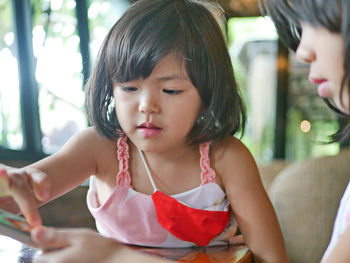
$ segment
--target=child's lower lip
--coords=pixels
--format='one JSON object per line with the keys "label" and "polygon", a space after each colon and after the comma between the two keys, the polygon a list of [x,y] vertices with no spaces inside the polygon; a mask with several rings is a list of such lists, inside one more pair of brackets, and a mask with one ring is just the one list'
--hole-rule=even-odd
{"label": "child's lower lip", "polygon": [[138,132],[142,135],[146,137],[152,137],[156,136],[160,133],[162,129],[158,128],[145,128],[141,127],[143,128],[137,128]]}
{"label": "child's lower lip", "polygon": [[329,83],[328,81],[323,81],[325,82],[320,83],[318,86],[317,90],[320,97],[325,98],[329,97],[331,94],[330,90]]}

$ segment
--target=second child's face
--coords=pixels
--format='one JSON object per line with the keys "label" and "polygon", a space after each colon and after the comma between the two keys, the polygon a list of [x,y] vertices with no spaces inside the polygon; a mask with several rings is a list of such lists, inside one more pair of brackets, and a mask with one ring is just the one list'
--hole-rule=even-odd
{"label": "second child's face", "polygon": [[347,86],[344,87],[343,97],[342,99],[343,105],[340,101],[340,94],[341,84],[344,73],[344,40],[341,34],[333,33],[322,27],[315,27],[306,23],[302,23],[302,33],[301,40],[296,53],[299,60],[310,64],[309,81],[318,86],[317,88],[319,96],[329,99],[334,102],[337,107],[344,112],[349,112],[349,95]]}
{"label": "second child's face", "polygon": [[199,93],[188,77],[184,68],[181,64],[177,62],[176,58],[170,54],[161,59],[154,68],[150,76],[145,79],[141,78],[124,83],[114,83],[114,95],[116,112],[119,123],[124,132],[135,145],[147,152],[163,152],[169,150],[174,150],[178,147],[182,147],[187,144],[187,136],[195,123],[201,107],[201,101]]}

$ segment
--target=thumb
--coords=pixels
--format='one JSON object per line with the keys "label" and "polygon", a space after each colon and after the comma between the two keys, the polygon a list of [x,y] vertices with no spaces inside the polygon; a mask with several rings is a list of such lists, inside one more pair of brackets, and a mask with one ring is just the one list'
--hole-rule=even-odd
{"label": "thumb", "polygon": [[32,239],[40,245],[45,249],[58,249],[66,247],[70,245],[71,243],[71,236],[65,232],[63,231],[58,230],[54,228],[40,226],[33,229],[32,228],[31,235]]}

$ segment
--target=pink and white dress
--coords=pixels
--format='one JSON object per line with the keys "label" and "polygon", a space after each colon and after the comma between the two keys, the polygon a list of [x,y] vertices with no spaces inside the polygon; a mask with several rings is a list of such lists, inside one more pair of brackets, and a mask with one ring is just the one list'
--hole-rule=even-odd
{"label": "pink and white dress", "polygon": [[[89,210],[96,220],[96,225],[99,232],[103,235],[117,240],[122,243],[135,245],[157,247],[188,247],[195,246],[194,243],[182,240],[176,237],[160,225],[158,221],[154,204],[151,195],[144,194],[136,191],[132,188],[130,175],[128,170],[129,150],[126,137],[118,138],[118,149],[119,171],[116,177],[117,184],[111,195],[105,203],[100,204],[97,198],[95,180],[93,175],[90,180],[90,187],[87,196],[87,202]],[[200,153],[201,181],[201,185],[188,191],[173,195],[171,197],[192,208],[214,211],[229,211],[229,204],[225,194],[221,188],[215,181],[215,172],[210,166],[209,153],[210,147],[210,143],[204,143],[199,146]],[[241,235],[236,235],[237,229],[237,224],[231,213],[230,219],[224,231],[209,242],[209,246],[216,245],[221,245],[231,243],[244,243],[243,239]],[[146,162],[143,160],[147,173],[155,189],[153,181]]]}

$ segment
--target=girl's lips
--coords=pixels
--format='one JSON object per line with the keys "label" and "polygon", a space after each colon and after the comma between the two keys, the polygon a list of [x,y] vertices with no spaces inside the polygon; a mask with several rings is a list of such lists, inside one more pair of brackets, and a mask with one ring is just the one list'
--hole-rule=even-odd
{"label": "girl's lips", "polygon": [[145,123],[143,123],[137,126],[137,128],[149,128],[160,129],[157,125],[147,122]]}
{"label": "girl's lips", "polygon": [[151,123],[144,123],[138,126],[137,127],[138,132],[145,137],[153,137],[159,135],[162,130],[162,129],[155,125]]}
{"label": "girl's lips", "polygon": [[327,81],[327,79],[319,79],[310,77],[309,80],[311,83],[316,84],[320,84]]}
{"label": "girl's lips", "polygon": [[143,128],[139,127],[141,128],[137,128],[138,132],[145,137],[153,137],[158,135],[159,133],[160,135],[161,129],[159,128]]}
{"label": "girl's lips", "polygon": [[323,98],[326,98],[331,97],[332,93],[331,94],[330,82],[326,79],[320,79],[310,78],[310,82],[314,84],[318,85],[317,90],[319,96]]}

